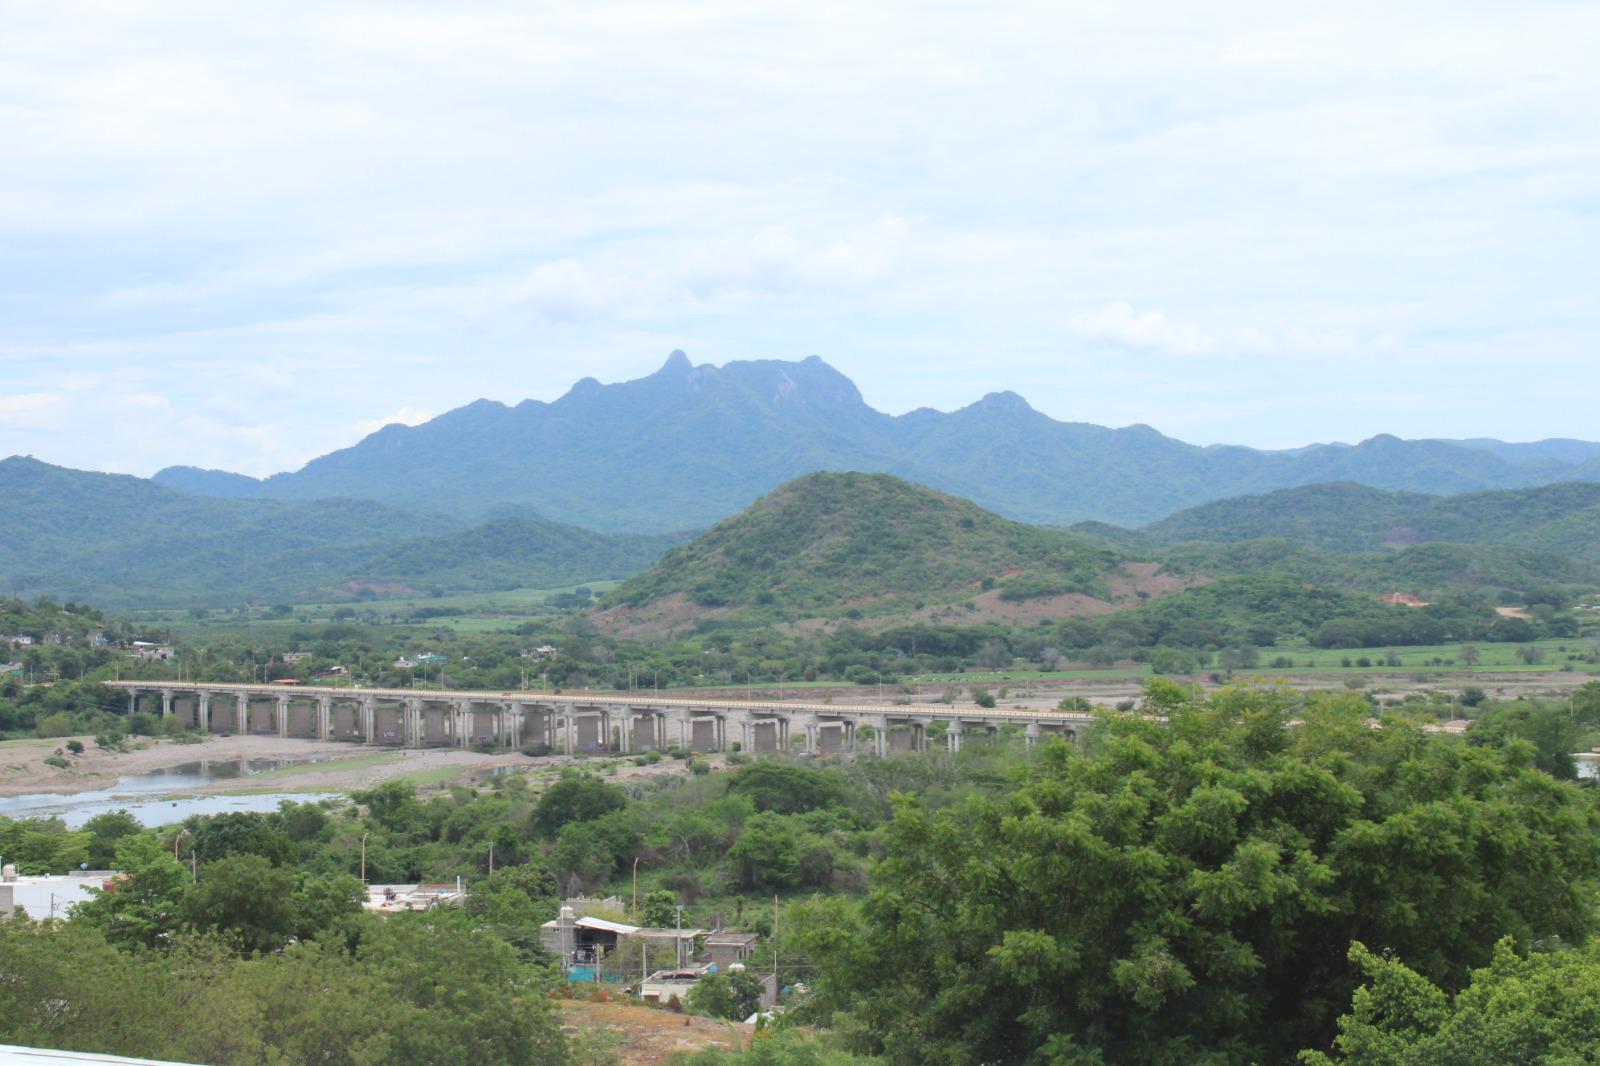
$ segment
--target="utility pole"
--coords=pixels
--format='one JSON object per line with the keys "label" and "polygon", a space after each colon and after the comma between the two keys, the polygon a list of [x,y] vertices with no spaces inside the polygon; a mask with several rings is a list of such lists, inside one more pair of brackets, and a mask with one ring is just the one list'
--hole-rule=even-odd
{"label": "utility pole", "polygon": [[363,833],[360,839],[360,870],[359,879],[365,885],[367,880],[365,870],[366,844],[368,833]]}

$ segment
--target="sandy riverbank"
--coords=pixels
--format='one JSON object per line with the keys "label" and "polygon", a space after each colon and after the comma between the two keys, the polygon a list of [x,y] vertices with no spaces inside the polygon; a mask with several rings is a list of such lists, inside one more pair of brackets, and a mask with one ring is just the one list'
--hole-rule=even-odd
{"label": "sandy riverbank", "polygon": [[436,784],[498,765],[535,762],[517,754],[491,755],[447,749],[405,750],[377,749],[340,743],[260,736],[210,738],[194,744],[164,740],[137,741],[125,753],[98,749],[90,736],[77,738],[86,747],[82,755],[63,754],[70,766],[64,769],[48,765],[44,760],[63,749],[68,738],[0,742],[0,796],[40,793],[75,793],[113,787],[120,777],[171,769],[193,763],[265,759],[313,760],[262,773],[215,780],[203,788],[184,791],[215,793],[277,789],[288,791],[336,791],[369,787],[390,777],[420,775]]}
{"label": "sandy riverbank", "polygon": [[[519,753],[490,754],[442,748],[395,749],[269,736],[217,736],[195,743],[154,740],[137,741],[126,752],[99,750],[91,737],[76,737],[86,748],[81,755],[62,755],[70,765],[63,770],[44,761],[65,747],[68,738],[0,741],[0,797],[37,793],[75,793],[112,787],[120,777],[169,769],[203,761],[278,759],[307,761],[266,772],[219,779],[191,792],[214,793],[274,791],[335,792],[366,788],[399,776],[426,786],[467,780],[500,766],[547,770],[566,761],[561,757],[531,758]],[[1594,678],[1582,673],[1510,672],[1430,675],[1426,681],[1407,674],[1367,674],[1366,684],[1391,696],[1437,688],[1480,687],[1493,697],[1560,696]],[[1141,678],[1053,679],[1024,682],[981,682],[995,694],[1007,689],[999,708],[1022,707],[1032,710],[1053,709],[1064,696],[1079,696],[1102,706],[1138,696]],[[909,695],[876,686],[778,691],[756,687],[753,698],[818,701],[828,698],[842,704],[932,703],[947,686],[919,685]],[[1344,688],[1343,676],[1311,674],[1278,678],[1297,689]],[[670,760],[647,767],[619,766],[619,777],[653,776],[682,766]],[[730,694],[723,689],[705,695],[726,700]],[[675,689],[677,698],[694,694]],[[972,706],[963,699],[954,707]]]}

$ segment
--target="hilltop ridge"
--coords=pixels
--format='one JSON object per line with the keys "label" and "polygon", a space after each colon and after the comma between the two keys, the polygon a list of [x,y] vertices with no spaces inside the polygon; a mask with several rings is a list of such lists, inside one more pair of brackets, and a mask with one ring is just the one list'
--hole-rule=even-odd
{"label": "hilltop ridge", "polygon": [[871,408],[851,379],[815,355],[797,361],[757,360],[700,366],[676,350],[655,373],[608,385],[587,376],[554,402],[477,400],[417,426],[388,425],[354,445],[314,459],[301,469],[260,480],[186,467],[167,467],[154,480],[192,493],[302,500],[341,495],[480,519],[511,510],[600,530],[654,532],[707,527],[795,477],[818,471],[882,471],[956,495],[1013,520],[1060,526],[1091,519],[1136,526],[1211,500],[1329,481],[1349,481],[1393,491],[1451,493],[1532,486],[1560,480],[1600,480],[1600,446],[1567,440],[1512,445],[1496,441],[1405,440],[1384,433],[1356,444],[1321,444],[1276,452],[1231,445],[1192,446],[1140,423],[1120,428],[1053,420],[1015,392],[999,390],[949,413],[923,408],[896,417]]}

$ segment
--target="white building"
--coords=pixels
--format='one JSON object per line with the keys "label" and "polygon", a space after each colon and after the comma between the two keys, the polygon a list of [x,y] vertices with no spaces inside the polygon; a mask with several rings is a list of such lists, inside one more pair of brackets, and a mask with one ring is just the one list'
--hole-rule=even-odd
{"label": "white building", "polygon": [[0,920],[10,919],[20,911],[30,919],[67,918],[70,906],[93,899],[94,890],[102,889],[118,874],[110,871],[95,871],[66,875],[18,876],[15,866],[7,865],[0,869]]}

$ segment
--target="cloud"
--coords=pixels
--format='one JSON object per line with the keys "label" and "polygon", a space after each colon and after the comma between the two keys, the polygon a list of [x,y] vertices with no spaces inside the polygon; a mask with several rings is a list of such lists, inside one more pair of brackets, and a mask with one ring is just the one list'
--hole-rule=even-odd
{"label": "cloud", "polygon": [[[53,461],[144,470],[187,461],[264,473],[345,444],[379,412],[556,395],[586,374],[610,381],[650,371],[675,346],[703,361],[824,354],[883,408],[958,407],[995,388],[1018,388],[1040,409],[1090,420],[1122,416],[1206,438],[1351,437],[1407,425],[1343,426],[1359,397],[1247,425],[1187,403],[1200,382],[1258,393],[1260,411],[1294,411],[1301,384],[1274,376],[1301,361],[1384,358],[1385,381],[1418,383],[1413,410],[1457,421],[1414,427],[1432,435],[1593,434],[1582,389],[1539,398],[1533,382],[1582,379],[1600,320],[1588,283],[1600,230],[1600,70],[1587,53],[1600,31],[1600,6],[1548,0],[1519,5],[1210,3],[957,5],[740,2],[652,5],[632,0],[467,0],[445,7],[284,0],[261,18],[190,0],[145,5],[59,0],[14,11],[0,40],[0,364],[0,450],[50,450]],[[1103,349],[1138,352],[1183,386],[1169,392],[1114,376]],[[163,396],[169,406],[132,409],[117,396]]]}
{"label": "cloud", "polygon": [[1069,322],[1069,330],[1086,339],[1101,341],[1132,350],[1189,356],[1210,355],[1216,351],[1216,341],[1195,326],[1175,324],[1160,310],[1138,312],[1126,301],[1116,301],[1097,312],[1075,316]]}
{"label": "cloud", "polygon": [[364,437],[388,425],[395,424],[415,426],[428,421],[435,417],[432,413],[422,411],[409,406],[404,406],[382,418],[363,420],[357,423],[356,427]]}
{"label": "cloud", "polygon": [[1404,336],[1391,330],[1365,334],[1343,329],[1316,329],[1297,324],[1283,328],[1239,327],[1221,331],[1206,330],[1194,324],[1173,322],[1163,310],[1138,311],[1127,301],[1116,301],[1097,311],[1068,318],[1068,332],[1087,340],[1113,345],[1127,350],[1182,357],[1212,357],[1287,356],[1307,358],[1363,352],[1392,352],[1404,342]]}
{"label": "cloud", "polygon": [[12,429],[54,429],[60,424],[65,407],[63,395],[54,393],[31,393],[6,396],[0,394],[0,426]]}

